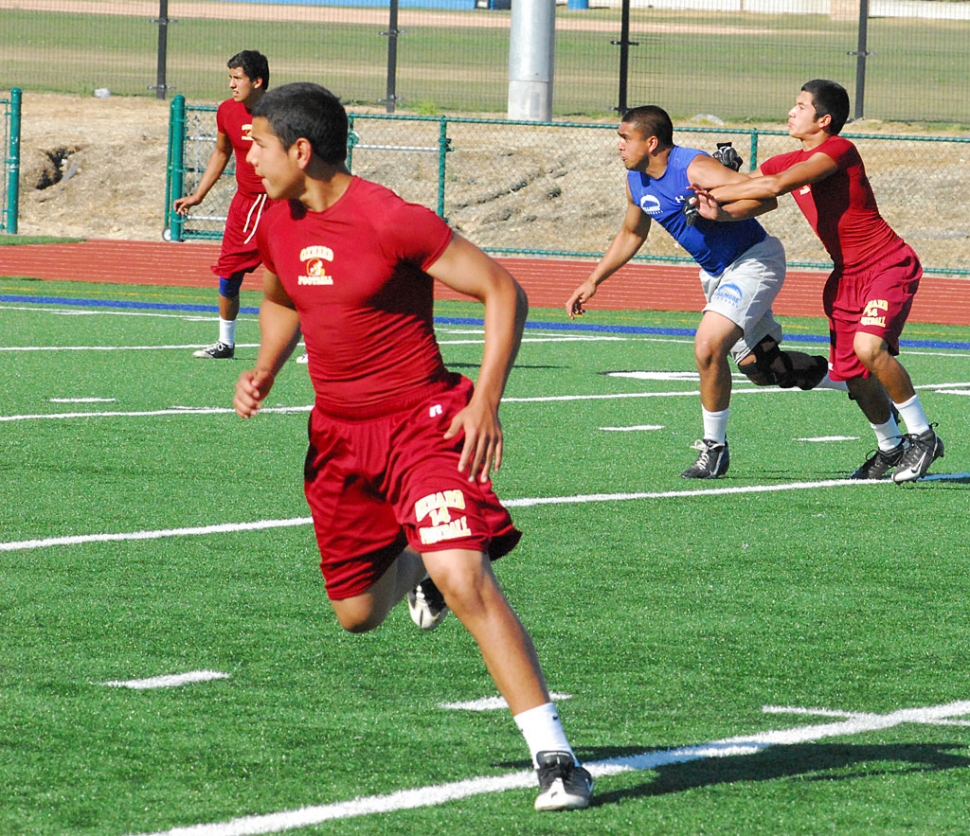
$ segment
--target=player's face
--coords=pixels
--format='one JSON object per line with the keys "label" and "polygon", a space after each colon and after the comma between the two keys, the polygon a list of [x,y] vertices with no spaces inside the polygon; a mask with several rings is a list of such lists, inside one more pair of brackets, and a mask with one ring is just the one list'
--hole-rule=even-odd
{"label": "player's face", "polygon": [[820,127],[817,123],[817,116],[812,94],[806,91],[801,91],[796,99],[796,103],[788,113],[788,131],[790,136],[797,139],[807,138],[819,132]]}
{"label": "player's face", "polygon": [[267,194],[271,199],[299,198],[302,191],[302,169],[296,161],[296,145],[292,146],[289,150],[284,149],[282,143],[273,131],[267,119],[263,117],[255,117],[252,124],[252,145],[247,154],[247,161],[254,166],[257,175],[261,178]]}
{"label": "player's face", "polygon": [[244,69],[240,67],[230,69],[229,76],[229,87],[231,91],[233,100],[246,104],[258,86],[258,81],[256,86],[246,74]]}
{"label": "player's face", "polygon": [[648,138],[644,138],[641,132],[632,123],[622,122],[618,131],[619,137],[618,148],[621,159],[628,170],[643,170],[649,161],[649,155]]}

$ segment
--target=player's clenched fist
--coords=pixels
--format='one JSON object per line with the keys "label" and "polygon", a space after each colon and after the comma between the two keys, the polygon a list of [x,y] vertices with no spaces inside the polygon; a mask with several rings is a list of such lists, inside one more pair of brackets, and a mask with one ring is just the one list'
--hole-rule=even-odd
{"label": "player's clenched fist", "polygon": [[273,373],[263,368],[244,371],[237,382],[233,405],[235,410],[241,418],[250,418],[258,412],[263,401],[272,387],[275,377]]}

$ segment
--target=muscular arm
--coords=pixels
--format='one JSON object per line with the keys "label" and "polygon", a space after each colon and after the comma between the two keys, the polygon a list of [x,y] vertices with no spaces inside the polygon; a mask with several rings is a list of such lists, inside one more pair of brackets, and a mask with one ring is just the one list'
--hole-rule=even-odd
{"label": "muscular arm", "polygon": [[275,377],[294,349],[300,339],[300,323],[295,307],[275,274],[266,271],[264,281],[264,297],[260,310],[261,341],[255,368],[243,372],[237,382],[234,407],[239,416],[245,418],[251,417],[257,413],[273,385]]}
{"label": "muscular arm", "polygon": [[[750,182],[750,178],[723,165],[713,158],[701,155],[694,158],[689,165],[687,171],[688,178],[694,189],[701,193],[710,194],[721,188],[730,188]],[[758,216],[777,208],[777,200],[774,195],[758,197],[752,196],[745,199],[736,199],[721,208],[716,219],[720,221],[739,221]]]}
{"label": "muscular arm", "polygon": [[604,255],[585,281],[574,291],[566,303],[565,310],[570,319],[583,314],[585,303],[596,294],[597,287],[633,258],[646,240],[651,224],[650,218],[634,203],[627,185],[627,208],[621,228]]}
{"label": "muscular arm", "polygon": [[185,214],[190,207],[200,204],[211,189],[219,179],[228,164],[233,152],[231,142],[225,133],[218,132],[215,145],[196,190],[193,194],[181,198],[175,201],[174,208],[180,214]]}
{"label": "muscular arm", "polygon": [[463,431],[465,438],[458,471],[468,470],[469,481],[478,477],[483,482],[487,481],[492,468],[498,470],[501,464],[503,441],[501,426],[498,416],[499,405],[520,344],[528,309],[527,295],[504,267],[456,233],[447,248],[427,271],[432,277],[453,289],[478,300],[485,305],[485,342],[481,364],[473,396],[468,406],[456,415],[445,437],[452,438]]}
{"label": "muscular arm", "polygon": [[786,170],[773,175],[764,175],[759,168],[752,177],[739,181],[707,189],[711,197],[721,203],[747,199],[776,198],[802,187],[825,179],[837,172],[838,167],[835,161],[825,153],[819,152],[812,155],[809,159],[799,163]]}

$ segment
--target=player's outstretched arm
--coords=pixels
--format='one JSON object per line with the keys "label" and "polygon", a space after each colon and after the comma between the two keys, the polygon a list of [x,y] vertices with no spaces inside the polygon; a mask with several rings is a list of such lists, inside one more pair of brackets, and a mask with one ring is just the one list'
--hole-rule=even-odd
{"label": "player's outstretched arm", "polygon": [[296,310],[277,277],[267,270],[264,281],[264,297],[260,310],[261,341],[255,368],[243,372],[237,382],[233,406],[239,417],[248,418],[256,414],[272,388],[276,375],[293,351],[300,338],[300,322]]}
{"label": "player's outstretched arm", "polygon": [[811,184],[820,182],[838,171],[838,164],[824,152],[817,152],[808,159],[774,175],[765,175],[758,169],[753,177],[707,189],[711,197],[721,203],[745,199],[756,199],[775,198]]}
{"label": "player's outstretched arm", "polygon": [[766,213],[777,208],[777,199],[773,197],[736,200],[723,205],[711,196],[712,191],[717,188],[746,183],[751,178],[728,167],[711,157],[702,155],[694,158],[689,165],[687,174],[695,194],[688,202],[691,207],[697,209],[697,213],[706,219],[727,222],[746,220]]}
{"label": "player's outstretched arm", "polygon": [[453,438],[464,432],[464,441],[458,471],[468,473],[468,480],[488,481],[491,469],[500,469],[503,449],[503,436],[498,414],[499,404],[520,344],[528,309],[526,293],[506,269],[460,235],[455,234],[449,246],[427,271],[432,277],[455,290],[479,300],[485,307],[485,345],[474,394],[468,406],[456,415],[446,434],[446,438]]}
{"label": "player's outstretched arm", "polygon": [[585,305],[596,293],[598,286],[633,258],[646,240],[651,224],[650,219],[634,202],[627,186],[627,208],[621,228],[604,255],[586,280],[575,289],[565,304],[565,311],[570,320],[585,313]]}

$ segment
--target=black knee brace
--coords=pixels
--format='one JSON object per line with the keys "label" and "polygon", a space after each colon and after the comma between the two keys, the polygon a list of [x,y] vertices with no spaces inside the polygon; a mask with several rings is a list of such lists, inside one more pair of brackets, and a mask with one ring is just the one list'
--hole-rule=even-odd
{"label": "black knee brace", "polygon": [[[757,373],[764,376],[769,385],[776,385],[782,388],[792,388],[796,386],[803,390],[813,389],[824,377],[828,369],[827,359],[820,355],[814,356],[812,365],[805,369],[796,371],[788,353],[779,349],[778,343],[772,342],[772,348],[765,349],[762,343],[754,345],[752,352],[756,362],[738,368],[741,372],[750,377]],[[773,369],[776,360],[780,361],[784,368],[784,372],[778,372]]]}
{"label": "black knee brace", "polygon": [[[751,352],[755,359],[753,363],[739,366],[739,370],[750,378],[759,375],[764,377],[768,385],[777,385],[782,388],[791,388],[798,384],[798,376],[794,371],[791,360],[786,352],[782,352],[776,342],[771,341],[771,348],[765,349],[762,341],[754,346]],[[785,370],[780,373],[773,369],[776,360],[780,361]]]}

